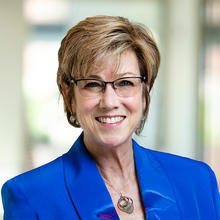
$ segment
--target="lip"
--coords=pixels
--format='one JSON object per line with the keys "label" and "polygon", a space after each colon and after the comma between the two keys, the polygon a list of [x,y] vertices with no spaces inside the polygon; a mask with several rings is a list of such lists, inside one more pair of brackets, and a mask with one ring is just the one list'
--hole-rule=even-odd
{"label": "lip", "polygon": [[[121,115],[101,115],[103,116],[99,116],[95,117],[96,121],[101,125],[105,127],[108,127],[109,128],[118,126],[123,123],[126,117],[127,116]],[[121,120],[116,122],[110,123],[100,121],[98,118],[103,118],[105,119],[110,118],[108,119],[115,118],[124,118]]]}

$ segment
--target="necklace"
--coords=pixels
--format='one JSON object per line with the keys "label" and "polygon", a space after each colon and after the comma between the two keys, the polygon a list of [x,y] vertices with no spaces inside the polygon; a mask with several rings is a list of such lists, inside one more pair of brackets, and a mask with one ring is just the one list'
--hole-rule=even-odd
{"label": "necklace", "polygon": [[103,177],[104,181],[116,192],[120,194],[120,198],[118,200],[117,205],[120,210],[129,214],[131,214],[133,212],[134,208],[133,201],[131,197],[125,196],[119,191],[115,189],[111,183]]}

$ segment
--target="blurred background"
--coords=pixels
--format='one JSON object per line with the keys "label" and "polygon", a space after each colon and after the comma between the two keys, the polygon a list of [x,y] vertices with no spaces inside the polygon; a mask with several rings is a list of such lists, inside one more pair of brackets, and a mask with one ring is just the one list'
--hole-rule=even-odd
{"label": "blurred background", "polygon": [[[96,0],[6,0],[0,0],[0,81],[1,85],[0,100],[0,187],[8,179],[22,172],[43,164],[66,152],[82,130],[71,127],[67,122],[63,110],[63,103],[56,86],[57,54],[60,43],[69,28],[86,17],[97,15],[118,15],[126,17],[135,22],[143,23],[152,31],[161,51],[162,61],[158,77],[151,95],[151,106],[147,123],[141,136],[134,138],[141,144],[146,147],[157,150],[164,151],[204,161],[210,165],[220,181],[220,26],[220,0],[114,0],[110,1]],[[2,208],[0,204],[0,217],[2,214]]]}

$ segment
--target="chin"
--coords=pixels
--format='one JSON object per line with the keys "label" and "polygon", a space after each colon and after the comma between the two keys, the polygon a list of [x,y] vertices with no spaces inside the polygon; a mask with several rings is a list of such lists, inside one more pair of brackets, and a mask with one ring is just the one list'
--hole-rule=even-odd
{"label": "chin", "polygon": [[109,136],[105,135],[107,136],[104,135],[101,139],[102,144],[110,148],[116,148],[120,146],[125,143],[127,143],[125,142],[131,139],[129,138],[123,138],[122,135],[107,135]]}

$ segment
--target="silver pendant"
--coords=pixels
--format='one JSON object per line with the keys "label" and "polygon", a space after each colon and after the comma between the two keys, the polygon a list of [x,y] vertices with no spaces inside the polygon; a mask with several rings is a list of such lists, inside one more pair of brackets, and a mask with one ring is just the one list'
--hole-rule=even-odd
{"label": "silver pendant", "polygon": [[133,200],[129,197],[121,195],[118,201],[117,205],[120,210],[129,214],[131,214],[133,212],[134,208],[133,204]]}

